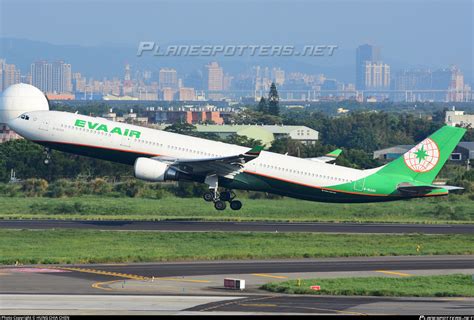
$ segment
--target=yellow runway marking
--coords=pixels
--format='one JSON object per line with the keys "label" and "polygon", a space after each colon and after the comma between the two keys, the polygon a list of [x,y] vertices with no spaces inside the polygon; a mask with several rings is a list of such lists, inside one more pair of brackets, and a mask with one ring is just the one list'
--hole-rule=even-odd
{"label": "yellow runway marking", "polygon": [[272,278],[281,279],[286,279],[289,277],[283,276],[279,276],[267,274],[252,274],[253,276],[264,277]]}
{"label": "yellow runway marking", "polygon": [[154,280],[172,281],[181,282],[201,283],[209,283],[212,281],[204,280],[199,280],[189,279],[171,278],[155,278]]}
{"label": "yellow runway marking", "polygon": [[150,279],[150,278],[137,275],[113,272],[84,268],[61,267],[57,268],[60,269],[72,271],[95,274],[112,276],[130,279],[139,280],[146,280]]}
{"label": "yellow runway marking", "polygon": [[94,288],[108,291],[112,291],[114,290],[110,288],[106,288],[102,287],[102,285],[107,284],[109,284],[122,281],[123,280],[112,280],[114,281],[99,282],[93,283],[91,286]]}
{"label": "yellow runway marking", "polygon": [[0,271],[0,276],[11,275],[10,273],[1,273]]}
{"label": "yellow runway marking", "polygon": [[[173,278],[147,277],[138,275],[113,272],[106,271],[86,268],[62,267],[57,267],[57,269],[60,269],[85,273],[113,276],[127,279],[147,281],[155,280],[183,282],[198,283],[209,283],[212,281],[205,280],[189,279]],[[98,282],[91,284],[93,288],[111,291],[114,289],[107,288],[103,288],[102,285],[117,282],[123,280],[112,280],[114,281]]]}
{"label": "yellow runway marking", "polygon": [[413,275],[410,274],[397,272],[391,271],[379,270],[374,271],[377,272],[387,274],[396,275],[404,277],[408,277]]}

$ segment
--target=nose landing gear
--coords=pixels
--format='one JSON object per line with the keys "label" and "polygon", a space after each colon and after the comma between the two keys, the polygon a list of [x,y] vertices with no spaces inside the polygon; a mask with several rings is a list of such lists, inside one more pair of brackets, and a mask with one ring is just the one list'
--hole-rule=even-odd
{"label": "nose landing gear", "polygon": [[45,147],[44,149],[45,159],[44,158],[43,162],[45,165],[49,165],[51,161],[51,150],[49,148]]}

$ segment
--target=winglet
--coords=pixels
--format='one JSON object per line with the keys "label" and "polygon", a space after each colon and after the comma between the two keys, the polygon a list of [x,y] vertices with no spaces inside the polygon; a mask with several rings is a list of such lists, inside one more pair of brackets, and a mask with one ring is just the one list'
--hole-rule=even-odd
{"label": "winglet", "polygon": [[250,161],[251,160],[258,157],[259,156],[261,152],[264,148],[263,146],[255,146],[250,150],[248,151],[244,154],[243,155],[246,159],[246,161]]}
{"label": "winglet", "polygon": [[336,158],[342,153],[342,150],[341,149],[337,149],[335,150],[334,150],[326,154],[325,156],[329,157]]}

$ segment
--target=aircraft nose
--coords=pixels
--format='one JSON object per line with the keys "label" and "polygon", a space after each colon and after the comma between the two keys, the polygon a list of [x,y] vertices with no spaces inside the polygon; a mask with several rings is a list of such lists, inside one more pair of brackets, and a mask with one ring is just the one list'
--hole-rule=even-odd
{"label": "aircraft nose", "polygon": [[15,118],[8,120],[7,123],[8,126],[15,131],[15,129],[17,126],[18,118]]}
{"label": "aircraft nose", "polygon": [[10,119],[7,123],[8,127],[17,133],[21,135],[23,134],[22,125],[22,118],[21,120],[18,116],[17,118]]}

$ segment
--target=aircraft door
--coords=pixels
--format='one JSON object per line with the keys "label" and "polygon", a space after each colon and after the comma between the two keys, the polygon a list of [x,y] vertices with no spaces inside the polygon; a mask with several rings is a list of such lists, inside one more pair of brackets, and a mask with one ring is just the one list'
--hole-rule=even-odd
{"label": "aircraft door", "polygon": [[365,182],[365,178],[361,178],[363,179],[356,180],[354,183],[353,187],[355,191],[362,191],[364,190]]}
{"label": "aircraft door", "polygon": [[131,146],[131,142],[132,138],[127,136],[123,136],[121,140],[121,141],[120,145],[124,147],[129,147]]}

